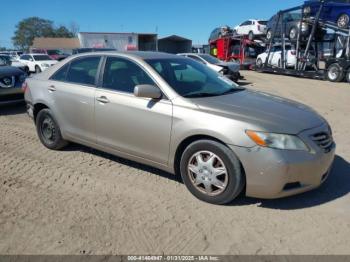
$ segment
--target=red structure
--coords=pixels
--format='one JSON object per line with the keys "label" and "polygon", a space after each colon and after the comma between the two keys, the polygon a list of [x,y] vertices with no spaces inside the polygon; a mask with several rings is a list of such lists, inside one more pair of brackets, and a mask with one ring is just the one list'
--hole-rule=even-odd
{"label": "red structure", "polygon": [[[258,55],[265,51],[265,44],[261,41],[250,40],[246,37],[240,37],[226,36],[213,41],[209,43],[210,45],[211,54],[215,56],[219,59],[225,61],[235,61],[240,63],[242,69],[251,69],[252,65],[254,65],[256,59]],[[216,49],[216,52],[213,51]]]}

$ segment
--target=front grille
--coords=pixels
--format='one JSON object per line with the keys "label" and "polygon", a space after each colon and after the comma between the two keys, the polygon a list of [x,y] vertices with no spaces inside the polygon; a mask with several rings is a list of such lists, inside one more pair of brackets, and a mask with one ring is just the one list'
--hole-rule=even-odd
{"label": "front grille", "polygon": [[230,69],[229,71],[228,67],[223,67],[223,70],[222,71],[224,75],[228,75],[230,73]]}
{"label": "front grille", "polygon": [[323,150],[327,153],[331,151],[333,144],[334,143],[333,138],[331,134],[326,132],[322,132],[315,134],[311,136],[311,139]]}

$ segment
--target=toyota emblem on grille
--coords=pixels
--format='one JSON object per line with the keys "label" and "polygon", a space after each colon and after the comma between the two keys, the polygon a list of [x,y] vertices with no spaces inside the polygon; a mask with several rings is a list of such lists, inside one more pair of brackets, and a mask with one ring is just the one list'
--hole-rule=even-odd
{"label": "toyota emblem on grille", "polygon": [[4,77],[4,78],[0,80],[0,87],[5,88],[10,88],[14,86],[15,82],[15,78],[14,76],[12,77]]}
{"label": "toyota emblem on grille", "polygon": [[4,78],[3,80],[4,84],[9,85],[11,85],[12,81],[10,78]]}

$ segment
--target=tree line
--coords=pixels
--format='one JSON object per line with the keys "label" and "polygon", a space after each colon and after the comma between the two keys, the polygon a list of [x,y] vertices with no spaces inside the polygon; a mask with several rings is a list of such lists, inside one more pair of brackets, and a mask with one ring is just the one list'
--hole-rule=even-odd
{"label": "tree line", "polygon": [[32,46],[34,38],[37,37],[71,38],[75,37],[79,31],[78,25],[72,22],[68,28],[62,25],[56,27],[53,21],[37,17],[30,17],[20,21],[16,26],[16,29],[12,38],[13,45],[17,49],[24,50],[28,50],[30,46]]}

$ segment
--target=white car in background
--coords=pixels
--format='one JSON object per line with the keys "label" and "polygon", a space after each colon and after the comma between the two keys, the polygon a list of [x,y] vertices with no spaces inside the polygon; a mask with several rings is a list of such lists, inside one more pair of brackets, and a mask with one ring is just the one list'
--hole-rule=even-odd
{"label": "white car in background", "polygon": [[[276,67],[281,67],[282,63],[282,45],[278,44],[280,45],[274,45],[271,49],[269,58],[268,65]],[[296,51],[292,46],[287,44],[285,47],[285,52],[286,68],[291,67],[295,67],[297,60],[296,55]],[[258,56],[256,62],[256,67],[258,68],[262,68],[262,67],[265,62],[268,55],[269,50],[266,50],[265,52],[259,55]]]}
{"label": "white car in background", "polygon": [[254,40],[255,36],[262,36],[265,34],[267,27],[267,21],[263,20],[250,19],[235,27],[234,30],[234,34],[243,36],[247,35],[250,40]]}
{"label": "white car in background", "polygon": [[32,72],[39,73],[46,70],[47,69],[58,62],[59,61],[53,60],[47,55],[45,54],[25,54],[20,56],[19,62],[23,63],[24,64],[28,67],[29,72]]}
{"label": "white car in background", "polygon": [[203,64],[204,64],[213,70],[217,72],[222,74],[228,78],[234,81],[238,81],[241,77],[239,70],[240,70],[240,64],[233,62],[224,62],[208,54],[186,53],[177,54],[180,56],[184,56],[192,59]]}

